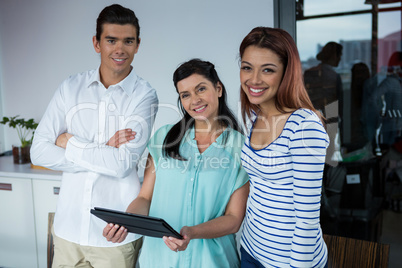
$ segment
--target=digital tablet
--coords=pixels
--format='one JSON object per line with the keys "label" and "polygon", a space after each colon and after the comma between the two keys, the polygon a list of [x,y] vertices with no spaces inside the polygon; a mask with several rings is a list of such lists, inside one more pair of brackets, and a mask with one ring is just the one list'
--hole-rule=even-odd
{"label": "digital tablet", "polygon": [[183,237],[167,223],[167,222],[160,218],[153,217],[135,214],[103,208],[96,207],[93,209],[91,209],[91,213],[101,219],[108,223],[112,223],[117,224],[126,228],[129,232],[143,235],[147,236],[156,237],[171,236],[176,238],[183,239]]}

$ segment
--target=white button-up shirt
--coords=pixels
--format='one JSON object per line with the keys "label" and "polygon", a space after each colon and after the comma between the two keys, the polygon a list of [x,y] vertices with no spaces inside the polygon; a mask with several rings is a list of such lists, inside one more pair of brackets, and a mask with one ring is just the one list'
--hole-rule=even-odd
{"label": "white button-up shirt", "polygon": [[[137,172],[137,165],[149,139],[157,110],[158,101],[156,91],[144,80],[136,75],[133,70],[124,80],[106,89],[100,82],[99,68],[72,76],[65,80],[57,90],[36,130],[31,150],[31,159],[34,164],[44,166],[51,169],[63,171],[62,181],[54,223],[55,234],[64,239],[82,245],[103,247],[116,246],[116,244],[107,241],[102,234],[103,228],[107,225],[104,221],[91,214],[90,209],[94,207],[102,207],[124,211],[134,198],[138,195],[140,188],[139,178]],[[105,145],[118,130],[129,128],[136,132],[135,139],[117,148]],[[56,140],[59,135],[66,132],[75,135],[68,142],[65,150],[55,145]],[[130,233],[124,243],[133,241],[139,237]]]}

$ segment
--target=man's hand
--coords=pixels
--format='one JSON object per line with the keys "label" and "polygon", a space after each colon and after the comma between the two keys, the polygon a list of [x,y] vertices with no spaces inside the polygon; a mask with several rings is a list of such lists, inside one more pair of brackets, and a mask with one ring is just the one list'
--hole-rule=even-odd
{"label": "man's hand", "polygon": [[135,138],[135,134],[137,134],[130,129],[122,129],[124,130],[120,130],[115,133],[106,144],[106,145],[118,148],[122,145],[127,143]]}
{"label": "man's hand", "polygon": [[59,135],[57,139],[55,144],[60,147],[66,149],[66,144],[67,146],[68,141],[72,136],[73,138],[73,135],[68,133],[64,133],[60,135]]}

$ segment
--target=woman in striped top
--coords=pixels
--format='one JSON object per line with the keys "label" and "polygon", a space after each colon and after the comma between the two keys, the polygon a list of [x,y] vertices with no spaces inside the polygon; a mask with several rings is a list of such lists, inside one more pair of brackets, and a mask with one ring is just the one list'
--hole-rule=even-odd
{"label": "woman in striped top", "polygon": [[281,29],[257,27],[246,36],[240,46],[241,68],[240,72],[242,116],[246,125],[250,121],[250,133],[242,150],[242,163],[250,177],[250,189],[241,242],[241,267],[325,267],[327,260],[327,248],[323,239],[320,223],[320,205],[322,178],[328,139],[323,123],[323,118],[314,108],[309,98],[303,83],[301,63],[295,42],[289,34]]}

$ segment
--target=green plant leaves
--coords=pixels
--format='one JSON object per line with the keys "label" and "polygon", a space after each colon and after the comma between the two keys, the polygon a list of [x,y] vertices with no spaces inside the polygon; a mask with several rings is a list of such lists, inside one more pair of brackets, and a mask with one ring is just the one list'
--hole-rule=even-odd
{"label": "green plant leaves", "polygon": [[[3,117],[2,121],[0,121],[0,124],[9,125],[9,127],[14,128],[17,130],[18,135],[21,142],[21,146],[22,148],[32,143],[33,137],[34,132],[38,125],[32,118],[28,120],[26,120],[22,118],[18,118],[19,116],[18,114],[17,116],[11,117]],[[31,139],[27,139],[28,135],[32,132]]]}

